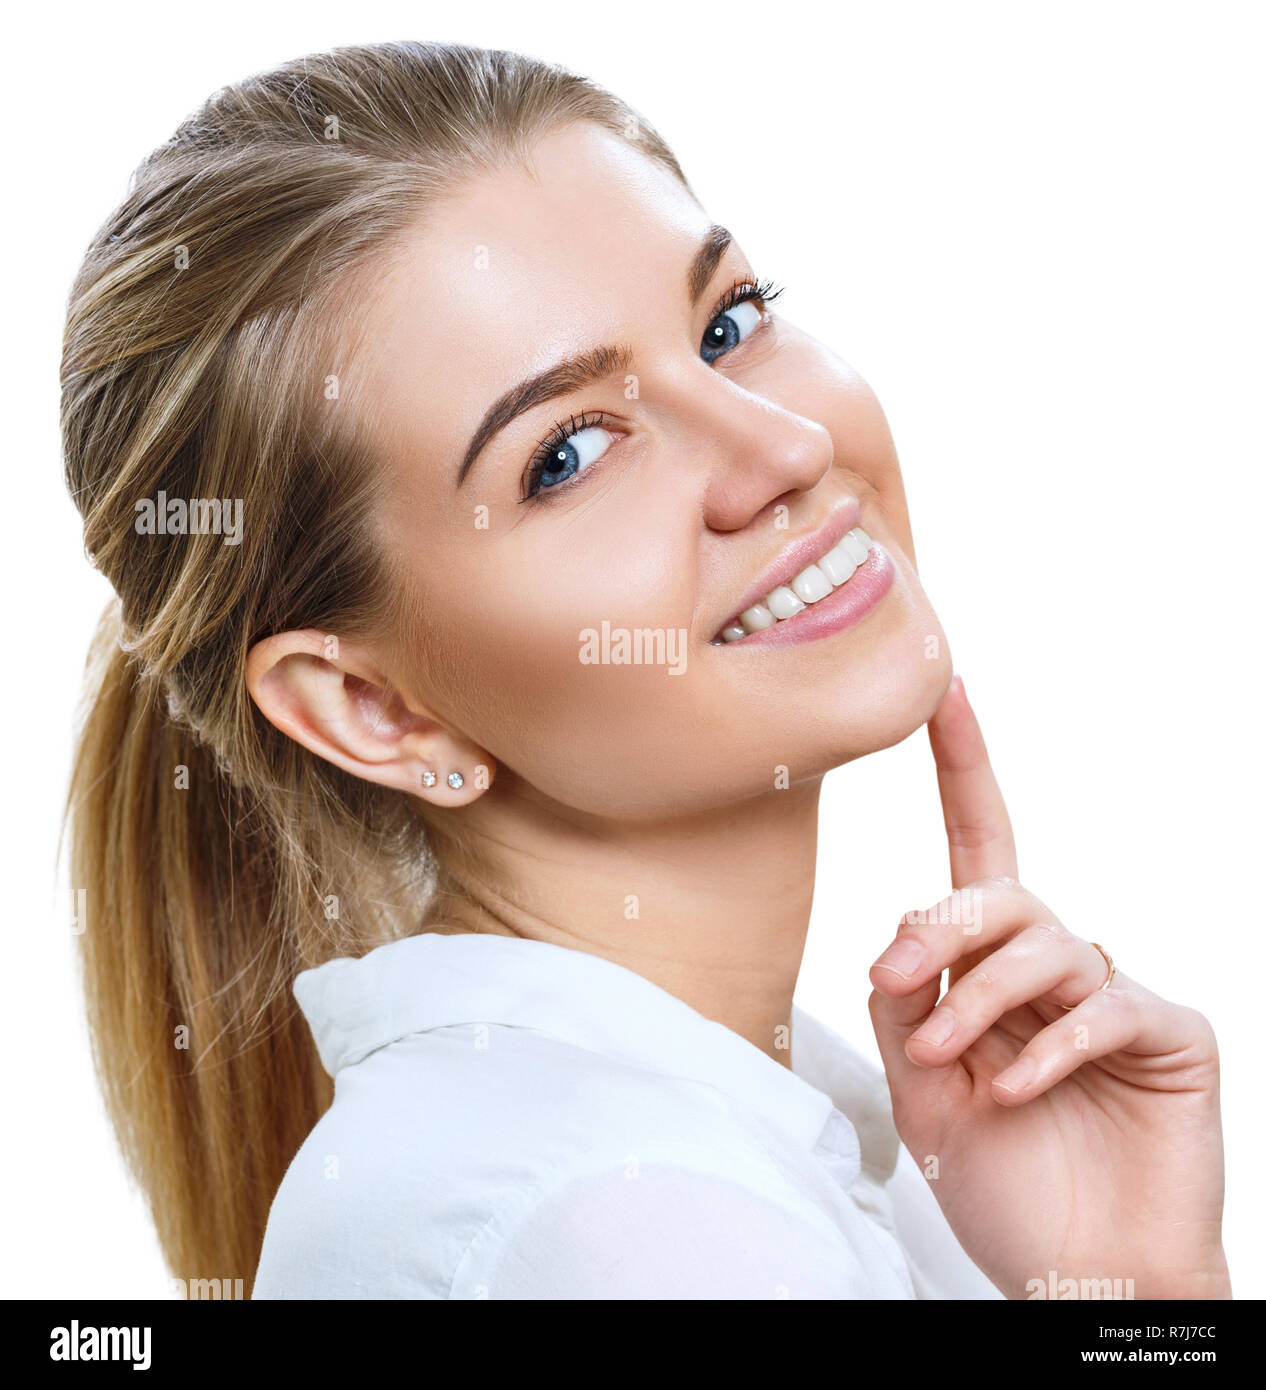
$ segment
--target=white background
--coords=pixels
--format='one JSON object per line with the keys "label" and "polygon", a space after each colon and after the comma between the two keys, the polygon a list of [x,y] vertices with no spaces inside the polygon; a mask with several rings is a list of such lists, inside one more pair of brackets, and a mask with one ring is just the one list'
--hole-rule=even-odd
{"label": "white background", "polygon": [[[0,1293],[15,1296],[166,1296],[168,1284],[139,1196],[128,1188],[90,1071],[65,894],[53,864],[83,657],[107,588],[82,557],[79,521],[61,485],[56,426],[59,339],[68,284],[90,235],[122,196],[130,169],[215,87],[276,62],[336,44],[398,38],[445,39],[526,50],[586,72],[640,108],[668,139],[712,215],[733,229],[758,272],[789,286],[778,309],[839,350],[877,389],[903,458],[923,576],[985,729],[1018,835],[1021,877],[1076,932],[1107,943],[1126,972],[1211,1017],[1222,1045],[1228,1180],[1226,1238],[1237,1295],[1262,1297],[1261,1076],[1262,615],[1259,548],[1263,526],[1263,47],[1259,6],[1218,3],[631,5],[418,4],[148,5],[124,2],[17,24],[6,79],[6,464],[5,877],[8,941],[2,978],[6,1132],[0,1151],[6,1251]],[[830,776],[825,793],[818,898],[798,1000],[876,1057],[866,1011],[867,969],[907,908],[929,906],[949,888],[930,758],[923,736]]]}

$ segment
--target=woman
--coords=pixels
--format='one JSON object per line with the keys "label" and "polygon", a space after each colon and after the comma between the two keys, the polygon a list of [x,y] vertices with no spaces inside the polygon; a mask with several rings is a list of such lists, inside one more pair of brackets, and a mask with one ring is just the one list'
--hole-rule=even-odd
{"label": "woman", "polygon": [[[255,1296],[1065,1297],[1112,1279],[1136,1297],[1227,1297],[1216,1047],[1207,1021],[1132,982],[1018,884],[1011,830],[973,715],[918,577],[898,463],[880,406],[856,373],[769,308],[777,293],[702,209],[664,141],[620,101],[573,75],[511,53],[400,43],[311,57],[218,93],[138,170],[131,193],[91,246],[71,299],[63,370],[65,463],[91,555],[120,596],[104,625],[72,786],[74,880],[95,895],[84,960],[98,1064],[118,1130],[178,1277],[256,1277]],[[872,1014],[887,1077],[792,1003],[812,899],[818,792],[826,770],[903,739],[927,721],[939,770],[955,891],[938,909],[908,915],[872,970]]]}

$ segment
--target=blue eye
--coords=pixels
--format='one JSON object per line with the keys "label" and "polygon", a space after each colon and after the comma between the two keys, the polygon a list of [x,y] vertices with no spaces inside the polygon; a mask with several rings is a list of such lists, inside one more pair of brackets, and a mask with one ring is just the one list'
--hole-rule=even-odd
{"label": "blue eye", "polygon": [[737,281],[727,293],[714,313],[704,332],[700,347],[700,355],[708,363],[714,362],[745,340],[760,324],[767,305],[784,291],[768,279],[754,282]]}
{"label": "blue eye", "polygon": [[530,494],[534,494],[537,490],[556,486],[573,478],[605,453],[613,441],[612,433],[599,426],[590,426],[582,419],[577,422],[574,418],[567,426],[560,426],[547,443],[547,447],[533,464]]}
{"label": "blue eye", "polygon": [[760,322],[763,312],[753,291],[753,297],[734,304],[716,315],[708,325],[699,348],[704,361],[712,362],[730,351],[748,336]]}

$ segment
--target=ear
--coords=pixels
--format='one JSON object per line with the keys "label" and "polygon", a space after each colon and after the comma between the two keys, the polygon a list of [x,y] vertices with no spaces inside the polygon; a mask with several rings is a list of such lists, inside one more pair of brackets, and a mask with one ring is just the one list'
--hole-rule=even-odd
{"label": "ear", "polygon": [[[259,710],[277,729],[325,760],[367,781],[419,795],[439,805],[458,806],[474,801],[491,783],[496,770],[493,758],[459,732],[446,728],[422,708],[411,708],[387,680],[367,647],[315,629],[287,631],[261,640],[249,652],[245,668],[246,687]],[[423,774],[433,774],[433,785],[424,785]],[[457,788],[449,784],[450,773],[460,778]]]}

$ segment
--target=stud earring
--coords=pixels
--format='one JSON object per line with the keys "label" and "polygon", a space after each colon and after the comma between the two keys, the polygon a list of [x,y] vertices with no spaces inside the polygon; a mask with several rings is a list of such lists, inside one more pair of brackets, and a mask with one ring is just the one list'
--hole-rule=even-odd
{"label": "stud earring", "polygon": [[450,787],[455,790],[460,789],[464,783],[463,775],[457,771],[452,771],[448,776],[447,780]]}
{"label": "stud earring", "polygon": [[423,786],[429,788],[434,786],[437,780],[435,772],[430,770],[423,771],[421,781]]}

